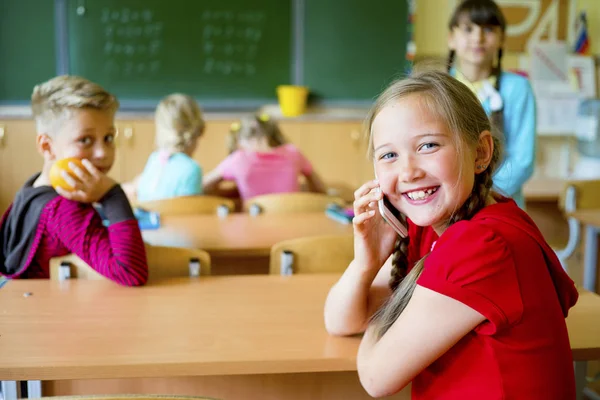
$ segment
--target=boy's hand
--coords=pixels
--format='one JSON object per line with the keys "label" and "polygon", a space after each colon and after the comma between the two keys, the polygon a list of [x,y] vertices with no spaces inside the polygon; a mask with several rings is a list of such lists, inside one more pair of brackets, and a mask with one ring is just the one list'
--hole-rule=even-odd
{"label": "boy's hand", "polygon": [[67,171],[62,171],[61,175],[66,182],[75,189],[72,191],[67,191],[59,187],[55,189],[60,195],[70,200],[85,203],[90,203],[99,202],[110,189],[116,185],[116,182],[101,172],[88,160],[84,159],[82,162],[86,169],[79,168],[75,163],[69,163],[69,169],[78,177],[75,180]]}

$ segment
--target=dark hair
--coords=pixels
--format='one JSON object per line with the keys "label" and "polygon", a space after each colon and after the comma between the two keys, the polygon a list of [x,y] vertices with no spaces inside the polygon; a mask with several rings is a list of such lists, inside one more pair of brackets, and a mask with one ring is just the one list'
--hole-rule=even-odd
{"label": "dark hair", "polygon": [[[463,0],[455,10],[449,22],[448,27],[450,31],[459,26],[459,25],[465,18],[472,23],[481,26],[498,26],[504,34],[506,30],[506,20],[499,6],[493,0]],[[500,89],[500,76],[502,69],[503,48],[499,47],[497,56],[498,62],[492,73],[496,78],[495,88],[499,93]],[[503,127],[502,109],[493,112],[491,118],[496,128],[502,133]],[[455,54],[454,50],[449,50],[447,70],[450,71],[454,62]]]}

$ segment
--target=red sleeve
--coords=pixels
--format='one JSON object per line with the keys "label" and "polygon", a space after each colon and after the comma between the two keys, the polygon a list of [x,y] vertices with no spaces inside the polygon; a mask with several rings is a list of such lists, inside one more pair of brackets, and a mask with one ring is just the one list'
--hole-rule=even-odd
{"label": "red sleeve", "polygon": [[128,286],[136,286],[145,284],[148,276],[148,270],[144,245],[137,221],[133,218],[111,224],[108,228],[103,225],[100,217],[91,205],[83,204],[61,198],[50,213],[46,228],[49,234],[58,238],[70,251],[78,256],[100,274],[120,284]]}
{"label": "red sleeve", "polygon": [[426,260],[424,270],[416,283],[422,286],[457,300],[477,311],[488,320],[478,327],[477,331],[484,334],[492,334],[520,320],[523,312],[523,304],[519,288],[514,260],[507,243],[490,228],[473,221],[461,221],[448,228],[436,243],[434,249]]}

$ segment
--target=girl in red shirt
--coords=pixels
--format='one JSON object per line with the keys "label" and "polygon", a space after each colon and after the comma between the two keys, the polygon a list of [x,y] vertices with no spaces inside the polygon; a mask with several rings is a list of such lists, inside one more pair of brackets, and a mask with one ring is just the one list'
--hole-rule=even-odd
{"label": "girl in red shirt", "polygon": [[[570,346],[564,317],[577,300],[577,290],[532,220],[513,201],[492,192],[492,175],[501,157],[501,149],[488,118],[476,96],[463,84],[444,73],[429,71],[394,83],[379,97],[368,117],[370,151],[378,180],[368,182],[356,191],[354,206],[355,258],[330,292],[325,307],[325,324],[331,334],[344,335],[365,332],[358,354],[358,373],[364,388],[374,397],[392,395],[412,382],[412,399],[575,399],[575,386]],[[400,238],[376,211],[378,200],[384,196],[409,219],[409,237]]]}

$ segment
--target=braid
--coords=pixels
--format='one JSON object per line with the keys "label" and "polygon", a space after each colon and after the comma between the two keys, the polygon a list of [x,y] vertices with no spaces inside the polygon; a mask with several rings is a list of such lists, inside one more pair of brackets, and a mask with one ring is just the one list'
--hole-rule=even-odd
{"label": "braid", "polygon": [[[497,65],[494,71],[494,74],[496,78],[495,88],[498,93],[500,93],[500,78],[502,71],[502,65],[503,49],[499,47],[498,52],[498,56],[497,54],[498,60]],[[503,133],[504,129],[503,118],[503,108],[493,112],[491,116],[491,120],[498,131]]]}
{"label": "braid", "polygon": [[499,80],[502,70],[502,65],[503,49],[499,47],[497,56],[498,60],[497,65],[495,70],[495,74],[497,78],[495,87],[498,92],[500,89],[500,78]]}
{"label": "braid", "polygon": [[408,269],[408,262],[407,253],[409,241],[409,236],[403,238],[399,236],[395,243],[394,252],[392,258],[392,264],[391,277],[389,283],[391,290],[395,291],[403,279],[406,277]]}
{"label": "braid", "polygon": [[448,55],[447,66],[447,72],[450,72],[451,68],[452,68],[455,56],[455,52],[454,50],[450,50]]}
{"label": "braid", "polygon": [[[458,211],[454,213],[450,219],[448,226],[462,220],[469,220],[480,210],[485,207],[486,201],[493,184],[492,176],[493,168],[487,167],[484,171],[479,174],[475,175],[475,182],[471,193],[469,197]],[[498,161],[493,159],[490,164],[494,165]],[[497,153],[495,152],[496,156],[492,158],[498,158]]]}

